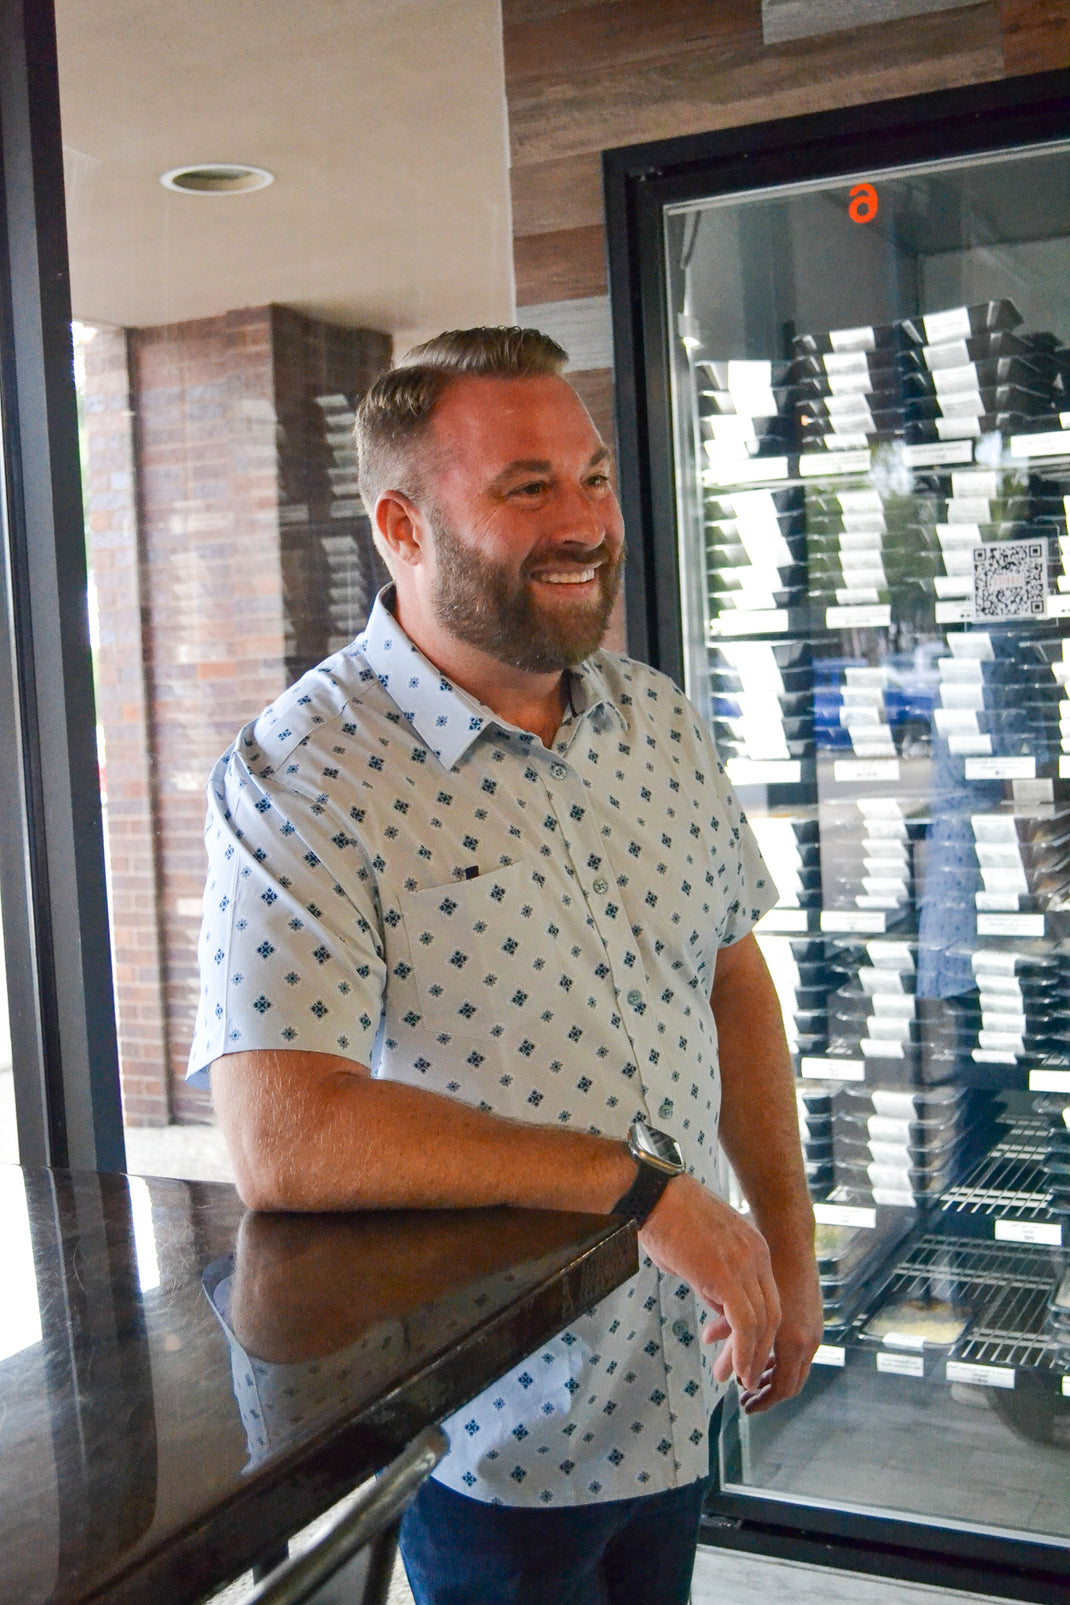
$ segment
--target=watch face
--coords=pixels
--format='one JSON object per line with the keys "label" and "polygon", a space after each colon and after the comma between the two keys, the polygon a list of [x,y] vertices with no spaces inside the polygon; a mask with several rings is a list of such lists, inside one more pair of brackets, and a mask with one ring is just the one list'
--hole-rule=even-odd
{"label": "watch face", "polygon": [[662,1131],[655,1129],[637,1120],[632,1127],[632,1136],[634,1144],[651,1163],[675,1173],[683,1170],[684,1166],[682,1154],[678,1144],[672,1136]]}

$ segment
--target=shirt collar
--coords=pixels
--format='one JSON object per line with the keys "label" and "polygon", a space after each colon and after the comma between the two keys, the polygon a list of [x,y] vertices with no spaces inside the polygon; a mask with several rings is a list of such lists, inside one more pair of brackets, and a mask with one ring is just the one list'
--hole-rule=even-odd
{"label": "shirt collar", "polygon": [[601,658],[599,654],[587,659],[570,673],[569,691],[573,712],[577,723],[586,715],[601,709],[609,713],[623,731],[626,727],[626,721],[610,690]]}
{"label": "shirt collar", "polygon": [[[380,684],[396,704],[403,717],[447,769],[453,768],[486,729],[493,727],[509,731],[534,746],[540,745],[536,737],[509,724],[449,679],[426,658],[401,627],[391,611],[394,598],[393,586],[388,585],[377,595],[365,630],[354,644],[361,651]],[[609,708],[621,724],[625,723],[611,696],[601,667],[590,658],[571,674],[570,691],[576,722],[599,706]]]}

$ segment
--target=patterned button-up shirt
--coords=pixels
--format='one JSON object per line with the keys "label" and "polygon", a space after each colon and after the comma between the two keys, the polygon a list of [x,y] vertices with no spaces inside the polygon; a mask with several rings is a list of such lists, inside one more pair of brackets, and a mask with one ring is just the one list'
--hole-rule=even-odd
{"label": "patterned button-up shirt", "polygon": [[[718,949],[743,937],[777,897],[704,725],[676,686],[649,667],[600,651],[569,676],[570,703],[552,748],[493,714],[432,667],[378,599],[364,635],[304,677],[242,732],[212,772],[206,835],[209,857],[200,958],[203,988],[189,1074],[201,1079],[214,1058],[236,1050],[293,1048],[349,1057],[391,1078],[510,1117],[623,1138],[637,1115],[674,1135],[694,1176],[723,1197],[727,1173],[717,1136],[720,1095],[716,1029],[709,1001]],[[447,1423],[452,1449],[435,1475],[460,1493],[516,1505],[585,1504],[669,1489],[706,1475],[706,1423],[719,1392],[698,1334],[707,1314],[688,1287],[643,1260],[639,1274]]]}

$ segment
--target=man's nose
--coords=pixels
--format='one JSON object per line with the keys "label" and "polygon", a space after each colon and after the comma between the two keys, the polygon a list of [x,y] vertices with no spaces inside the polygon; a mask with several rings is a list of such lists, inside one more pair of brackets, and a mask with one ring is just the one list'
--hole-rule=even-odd
{"label": "man's nose", "polygon": [[571,540],[586,547],[598,546],[604,540],[608,527],[607,510],[602,500],[594,501],[582,486],[576,486],[566,492],[561,514],[559,538],[564,542]]}

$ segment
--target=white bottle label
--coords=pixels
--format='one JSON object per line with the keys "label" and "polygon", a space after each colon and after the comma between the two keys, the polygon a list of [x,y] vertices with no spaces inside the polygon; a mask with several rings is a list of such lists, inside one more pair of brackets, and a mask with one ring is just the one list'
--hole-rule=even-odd
{"label": "white bottle label", "polygon": [[1051,1246],[1062,1246],[1062,1229],[1058,1223],[1035,1222],[1000,1219],[995,1222],[994,1237],[998,1241]]}
{"label": "white bottle label", "polygon": [[865,1066],[862,1060],[830,1059],[803,1057],[800,1066],[800,1075],[805,1079],[854,1081],[862,1081],[865,1077]]}
{"label": "white bottle label", "polygon": [[814,1218],[820,1224],[850,1226],[865,1229],[876,1229],[876,1209],[860,1206],[842,1205],[818,1202],[814,1204]]}
{"label": "white bottle label", "polygon": [[924,1377],[924,1362],[922,1355],[901,1354],[881,1351],[876,1355],[876,1370],[886,1373],[917,1378]]}
{"label": "white bottle label", "polygon": [[1030,756],[1015,757],[975,758],[967,759],[965,765],[965,779],[972,780],[1035,779],[1036,759]]}
{"label": "white bottle label", "polygon": [[971,334],[969,312],[966,307],[957,307],[946,311],[927,315],[922,320],[927,344],[932,345],[954,340],[966,340]]}
{"label": "white bottle label", "polygon": [[988,1386],[1013,1389],[1015,1385],[1015,1373],[1012,1368],[998,1367],[952,1360],[946,1362],[946,1377],[949,1382],[960,1382],[980,1386]]}

